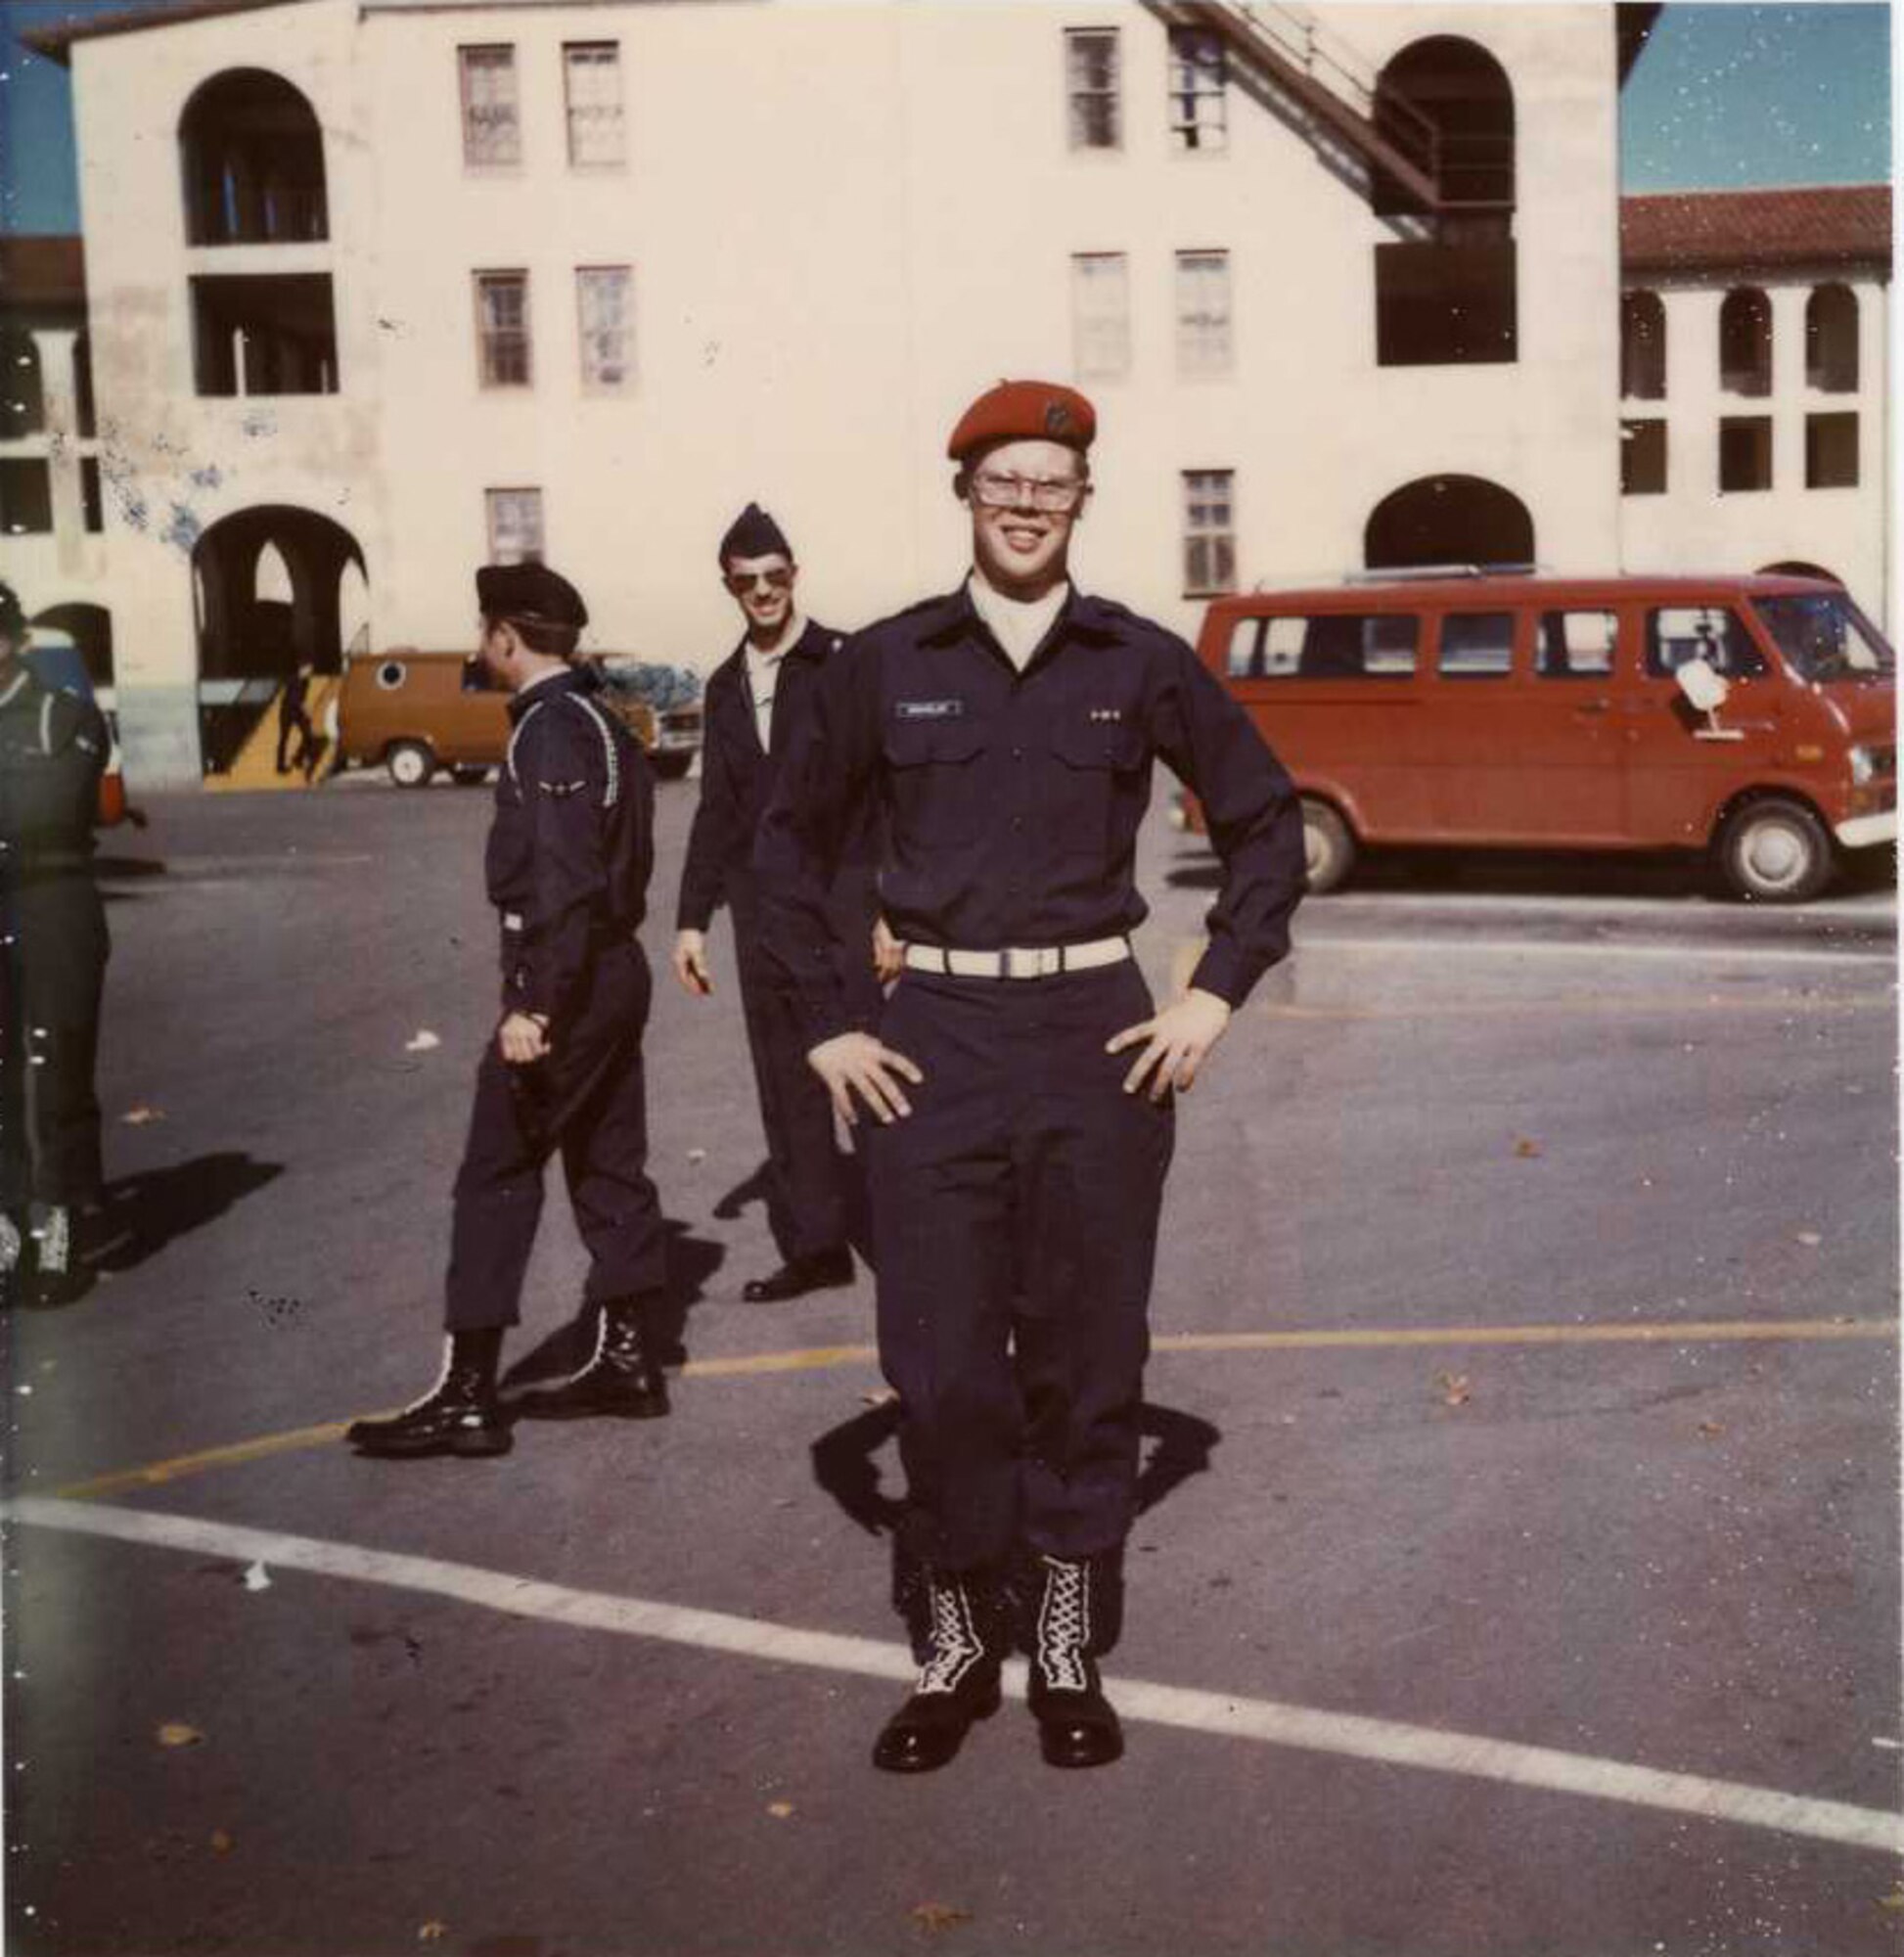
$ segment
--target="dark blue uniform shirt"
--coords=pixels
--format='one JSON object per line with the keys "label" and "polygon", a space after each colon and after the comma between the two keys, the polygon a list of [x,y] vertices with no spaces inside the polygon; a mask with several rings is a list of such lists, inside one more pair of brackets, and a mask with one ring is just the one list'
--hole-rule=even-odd
{"label": "dark blue uniform shirt", "polygon": [[610,939],[630,937],[642,921],[653,861],[653,778],[639,745],[622,721],[601,703],[599,676],[582,666],[546,678],[509,703],[514,733],[500,777],[485,860],[487,895],[503,916],[504,1003],[512,1010],[544,1014],[559,1025],[575,1005],[593,952]]}
{"label": "dark blue uniform shirt", "polygon": [[103,716],[93,702],[45,683],[18,657],[0,672],[0,876],[11,877],[40,870],[88,870],[95,847],[98,785],[109,756],[110,741]]}
{"label": "dark blue uniform shirt", "polygon": [[884,836],[880,884],[882,911],[900,939],[965,949],[1076,944],[1134,931],[1149,913],[1132,878],[1136,834],[1150,801],[1152,758],[1158,756],[1200,796],[1225,875],[1206,921],[1210,940],[1191,982],[1236,1005],[1289,949],[1289,920],[1305,887],[1302,829],[1294,788],[1247,716],[1181,639],[1114,603],[1074,592],[1021,673],[1006,657],[961,588],[867,628],[827,663],[813,709],[796,736],[757,841],[755,862],[769,895],[768,947],[796,984],[815,1044],[852,1024],[833,976],[823,892],[865,796],[880,796]]}

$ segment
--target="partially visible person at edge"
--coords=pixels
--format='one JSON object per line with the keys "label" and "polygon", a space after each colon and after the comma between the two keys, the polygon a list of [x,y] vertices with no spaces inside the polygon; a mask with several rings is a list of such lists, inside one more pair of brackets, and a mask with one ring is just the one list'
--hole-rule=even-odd
{"label": "partially visible person at edge", "polygon": [[[750,502],[719,542],[721,576],[746,620],[742,643],[708,677],[704,697],[702,785],[681,880],[672,970],[690,995],[703,996],[714,989],[707,935],[715,910],[724,899],[731,911],[739,987],[768,1155],[767,1217],[782,1260],[779,1269],[744,1284],[747,1300],[776,1301],[853,1282],[849,1224],[863,1206],[860,1162],[836,1147],[834,1111],[825,1088],[806,1063],[807,1040],[796,998],[783,972],[766,958],[761,941],[761,891],[751,864],[755,836],[785,755],[808,714],[828,659],[841,644],[840,634],[803,616],[797,603],[798,569],[791,546],[772,517]],[[832,895],[836,931],[843,945],[840,978],[856,1024],[876,1024],[881,1003],[872,944],[877,900],[866,846],[851,843]]]}
{"label": "partially visible person at edge", "polygon": [[[973,569],[958,587],[859,633],[830,665],[762,828],[757,872],[772,895],[769,944],[798,983],[817,1070],[842,1115],[862,1118],[871,1177],[881,1365],[898,1396],[910,1508],[901,1536],[924,1565],[930,1638],[914,1689],[877,1737],[874,1765],[902,1773],[940,1768],[999,1700],[999,1664],[1010,1641],[1001,1577],[1021,1555],[1035,1573],[1029,1697],[1046,1761],[1074,1769],[1115,1760],[1124,1741],[1098,1672],[1104,1578],[1133,1523],[1148,1301],[1175,1106],[1258,978],[1290,951],[1289,920],[1304,888],[1302,827],[1292,783],[1238,706],[1177,636],[1071,583],[1068,552],[1091,492],[1092,404],[1068,387],[1019,381],[989,390],[960,418],[947,446],[972,527]],[[1148,913],[1133,884],[1133,854],[1157,756],[1201,797],[1224,876],[1189,989],[1159,1011],[1133,958],[1128,936]],[[824,897],[856,798],[872,790],[884,806],[881,906],[903,946],[904,970],[876,1035],[855,1028],[835,975]]]}
{"label": "partially visible person at edge", "polygon": [[94,1088],[99,1025],[110,938],[93,870],[99,785],[112,746],[104,718],[92,701],[44,685],[23,661],[30,631],[13,589],[0,583],[0,1281],[38,1302],[59,1302],[76,1281],[75,1224],[102,1195],[101,1111]]}
{"label": "partially visible person at edge", "polygon": [[294,731],[297,735],[298,747],[296,763],[308,784],[313,778],[320,753],[319,742],[308,711],[309,691],[315,668],[310,661],[300,661],[286,680],[279,701],[275,772],[282,777],[290,771],[289,746]]}
{"label": "partially visible person at edge", "polygon": [[657,1324],[664,1281],[664,1223],[646,1166],[648,1148],[642,1039],[653,989],[638,937],[653,862],[653,779],[638,741],[597,700],[599,675],[573,660],[587,612],[576,589],[542,564],[525,564],[476,572],[482,673],[510,693],[511,735],[486,849],[486,889],[501,922],[502,1018],[478,1065],[469,1137],[455,1186],[446,1297],[447,1358],[431,1392],[392,1417],[355,1421],[345,1438],[363,1453],[386,1457],[504,1454],[513,1439],[496,1386],[504,1331],[519,1322],[521,1294],[542,1206],[544,1164],[560,1147],[572,1213],[591,1260],[584,1300],[598,1312],[593,1356],[564,1383],[518,1397],[509,1411],[534,1418],[657,1417],[669,1411]]}

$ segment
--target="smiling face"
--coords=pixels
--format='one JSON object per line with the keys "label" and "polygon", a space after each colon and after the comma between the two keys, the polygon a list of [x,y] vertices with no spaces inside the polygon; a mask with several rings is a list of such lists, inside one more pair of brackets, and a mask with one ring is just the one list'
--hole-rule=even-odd
{"label": "smiling face", "polygon": [[730,557],[723,562],[723,579],[747,619],[749,638],[762,645],[771,645],[786,627],[793,610],[797,569],[785,553],[775,552],[753,557]]}
{"label": "smiling face", "polygon": [[1009,440],[985,451],[962,473],[957,485],[971,512],[975,562],[989,584],[1009,596],[1031,600],[1046,594],[1066,575],[1069,542],[1089,492],[1084,457],[1065,444],[1040,439]]}

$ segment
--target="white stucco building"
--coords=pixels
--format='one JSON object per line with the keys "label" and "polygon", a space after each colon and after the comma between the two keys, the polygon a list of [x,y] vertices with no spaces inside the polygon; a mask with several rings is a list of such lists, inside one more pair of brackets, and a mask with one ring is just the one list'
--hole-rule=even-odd
{"label": "white stucco building", "polygon": [[1008,374],[1071,378],[1099,403],[1098,489],[1077,553],[1081,578],[1189,632],[1210,591],[1265,579],[1332,579],[1370,563],[1525,562],[1585,573],[1618,567],[1635,497],[1622,498],[1617,89],[1654,7],[1394,5],[1314,10],[1224,4],[802,4],[782,0],[186,0],[166,15],[101,13],[36,39],[73,67],[121,733],[135,780],[192,780],[220,753],[219,703],[302,654],[331,669],[350,647],[467,645],[476,563],[536,549],[583,587],[596,646],[705,668],[736,629],[712,561],[716,538],[748,498],[768,505],[797,545],[813,614],[848,626],[951,583],[964,559],[943,436],[973,394]]}

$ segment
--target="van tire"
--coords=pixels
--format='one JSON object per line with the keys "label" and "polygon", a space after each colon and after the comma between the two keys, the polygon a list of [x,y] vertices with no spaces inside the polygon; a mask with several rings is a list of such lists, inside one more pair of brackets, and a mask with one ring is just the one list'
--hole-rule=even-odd
{"label": "van tire", "polygon": [[395,786],[405,789],[421,789],[429,786],[434,775],[436,764],[434,754],[425,743],[413,740],[402,740],[392,744],[385,752],[385,764],[390,780]]}
{"label": "van tire", "polygon": [[1719,870],[1730,892],[1745,900],[1771,903],[1801,903],[1819,894],[1831,880],[1836,866],[1830,838],[1820,819],[1804,803],[1775,796],[1747,803],[1726,822],[1717,850]]}
{"label": "van tire", "polygon": [[1308,893],[1320,895],[1337,887],[1346,880],[1354,864],[1357,852],[1356,842],[1345,821],[1332,805],[1308,796],[1300,798]]}
{"label": "van tire", "polygon": [[452,780],[458,787],[476,787],[486,783],[490,770],[488,764],[480,763],[453,764],[451,770]]}

